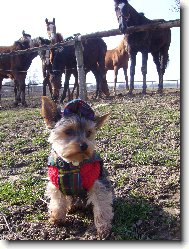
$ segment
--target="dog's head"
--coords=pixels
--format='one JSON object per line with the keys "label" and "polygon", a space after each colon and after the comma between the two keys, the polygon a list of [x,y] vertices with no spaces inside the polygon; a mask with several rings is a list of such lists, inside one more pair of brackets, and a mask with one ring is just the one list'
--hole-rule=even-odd
{"label": "dog's head", "polygon": [[85,159],[89,159],[93,154],[95,147],[95,139],[97,131],[99,130],[108,118],[109,114],[106,114],[101,116],[96,114],[88,104],[80,99],[75,99],[66,105],[63,111],[60,110],[54,102],[47,97],[42,96],[42,105],[41,114],[45,122],[47,127],[51,129],[49,138],[49,142],[52,144],[52,148],[56,151],[56,153],[66,161],[71,162],[80,162]]}

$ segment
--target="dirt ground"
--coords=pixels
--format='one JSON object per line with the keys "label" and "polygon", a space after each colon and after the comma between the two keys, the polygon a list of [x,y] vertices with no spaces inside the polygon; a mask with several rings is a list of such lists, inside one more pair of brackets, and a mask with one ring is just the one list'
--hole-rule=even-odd
{"label": "dirt ground", "polygon": [[[114,207],[115,216],[113,223],[113,228],[108,240],[121,240],[125,239],[138,240],[181,240],[180,215],[180,158],[177,158],[176,166],[165,166],[159,165],[158,158],[150,161],[149,165],[144,165],[133,161],[128,147],[122,163],[105,158],[105,166],[109,173],[111,182],[115,192]],[[42,198],[37,200],[31,205],[14,205],[4,209],[0,209],[0,236],[5,240],[97,240],[98,238],[93,222],[93,218],[91,209],[80,210],[76,213],[69,213],[65,224],[60,226],[49,225],[47,215],[42,220],[28,221],[25,217],[36,212],[39,208],[42,214],[47,214],[47,202]],[[116,103],[124,105],[129,109],[133,109],[132,113],[137,117],[141,127],[148,125],[138,114],[139,102],[141,106],[144,100],[153,111],[154,108],[153,103],[155,103],[163,108],[167,104],[171,110],[180,111],[180,90],[174,90],[165,92],[160,98],[157,93],[148,94],[146,98],[139,94],[137,94],[131,98],[121,93],[115,98],[99,100],[99,104],[115,105]],[[1,107],[1,111],[18,110],[23,108],[21,107],[13,108],[13,99],[2,99]],[[28,108],[39,108],[41,103],[39,98],[37,101],[33,96],[27,97],[28,104]],[[101,137],[97,144],[102,152],[107,146],[107,141]],[[2,170],[0,180],[3,185],[6,176],[9,177],[9,169],[6,173],[5,167],[0,166]],[[121,149],[116,147],[114,139],[121,140],[121,136],[117,135],[116,139],[112,137],[108,142],[112,144],[112,152]],[[42,168],[37,171],[37,177],[45,177],[46,173],[46,169]],[[171,142],[180,147],[180,140],[177,136]],[[120,117],[115,123],[112,117],[111,123],[119,125],[124,122]],[[166,130],[166,125],[171,125],[165,119],[162,123]],[[129,227],[125,226],[126,221],[133,223]],[[143,216],[141,218],[137,217],[137,212],[141,212]],[[31,146],[28,151],[22,153],[32,153]],[[123,184],[119,181],[125,176]],[[112,108],[113,112],[117,115],[116,110]],[[38,121],[32,120],[32,125]],[[133,213],[134,208],[139,208]],[[180,124],[172,124],[177,126]],[[162,139],[170,139],[165,137]]]}

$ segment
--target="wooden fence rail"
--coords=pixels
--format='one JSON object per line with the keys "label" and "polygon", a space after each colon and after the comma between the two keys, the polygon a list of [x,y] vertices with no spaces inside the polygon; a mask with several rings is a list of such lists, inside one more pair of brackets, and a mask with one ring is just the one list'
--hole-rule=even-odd
{"label": "wooden fence rail", "polygon": [[[110,29],[112,30],[105,31],[101,31],[88,34],[84,35],[79,35],[74,38],[71,40],[53,45],[44,45],[39,47],[31,48],[25,50],[21,50],[13,51],[9,53],[0,53],[0,58],[12,55],[24,54],[27,53],[36,52],[44,50],[48,50],[52,48],[62,48],[60,47],[75,45],[75,41],[78,40],[82,40],[82,41],[86,39],[100,37],[107,37],[111,36],[124,35],[118,30],[120,29]],[[165,28],[180,27],[180,19],[175,19],[177,20],[172,20],[163,22],[159,22],[151,24],[146,25],[134,26],[128,27],[126,33],[138,32],[143,31],[150,29],[160,29]]]}
{"label": "wooden fence rail", "polygon": [[[15,51],[8,53],[0,53],[0,58],[6,56],[21,54],[34,52],[38,52],[42,50],[48,50],[52,48],[56,48],[61,47],[73,45],[75,46],[75,52],[77,63],[78,75],[78,79],[80,87],[80,97],[85,100],[87,96],[86,89],[85,75],[83,61],[82,41],[89,38],[102,37],[107,37],[111,36],[122,35],[122,33],[118,30],[120,29],[112,29],[112,30],[97,32],[89,34],[83,35],[78,35],[74,38],[71,40],[62,43],[58,43],[54,45],[48,45],[50,46],[45,45],[37,48],[32,48],[25,50],[21,50]],[[176,20],[165,21],[165,22],[158,21],[151,24],[136,26],[132,26],[127,28],[126,33],[129,34],[133,32],[137,32],[149,30],[153,30],[170,28],[175,27],[180,27],[180,19],[176,19]]]}

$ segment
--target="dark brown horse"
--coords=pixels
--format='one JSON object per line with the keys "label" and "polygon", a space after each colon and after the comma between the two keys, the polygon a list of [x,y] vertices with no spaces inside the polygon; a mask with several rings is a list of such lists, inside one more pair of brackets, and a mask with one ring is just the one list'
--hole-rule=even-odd
{"label": "dark brown horse", "polygon": [[[49,21],[46,17],[45,21],[47,29],[47,33],[50,40],[50,42],[52,45],[58,43],[60,43],[64,41],[62,34],[56,32],[55,18],[54,17],[52,21]],[[68,87],[68,99],[72,99],[75,88],[77,88],[76,98],[77,97],[79,96],[78,79],[78,75],[77,70],[73,69],[66,69],[62,72],[65,73],[65,80],[66,82],[70,80],[71,74],[73,74],[75,78],[75,82],[74,87],[72,91],[72,93],[70,93],[70,89]],[[52,82],[52,86],[51,89],[53,87],[54,96],[58,94],[59,94],[59,89],[57,92],[57,88],[54,88],[54,84]],[[48,53],[50,59],[50,52],[51,54],[51,59],[52,57],[52,51],[46,51],[46,56]],[[52,74],[48,81],[51,79],[53,80]],[[48,69],[48,76],[50,71]],[[49,63],[47,68],[49,69],[49,65]],[[54,97],[51,98],[55,100]],[[69,38],[73,38],[74,37],[69,37]],[[52,67],[52,63],[50,66],[51,67]],[[68,37],[67,39],[65,40],[68,40]],[[51,68],[50,69],[51,71]]]}
{"label": "dark brown horse", "polygon": [[[68,98],[73,97],[73,93],[76,87],[77,91],[76,98],[79,94],[77,65],[74,46],[69,46],[62,49],[51,49],[51,57],[52,67],[53,73],[51,72],[50,80],[52,85],[53,97],[55,101],[59,98],[59,91],[61,87],[61,78],[63,73],[65,73],[65,77],[64,88],[63,93],[61,99],[61,103],[66,98],[66,94],[68,90]],[[96,79],[97,85],[97,89],[96,93],[101,91],[98,89],[100,89],[107,95],[109,95],[109,91],[107,83],[105,78],[105,55],[107,50],[107,46],[103,40],[99,38],[89,39],[83,43],[84,49],[84,61],[85,73],[92,71]],[[45,20],[47,27],[47,32],[50,38],[54,43],[61,42],[61,34],[56,32],[55,17],[52,22],[49,22],[47,18]],[[75,78],[75,83],[70,97],[69,90],[69,81],[72,73]]]}
{"label": "dark brown horse", "polygon": [[[97,84],[96,93],[96,97],[100,96],[102,92],[109,97],[109,91],[105,75],[105,57],[107,49],[106,43],[100,38],[91,38],[93,39],[88,39],[83,42],[83,46],[84,70],[86,75],[90,70],[94,74]],[[54,89],[56,89],[56,92],[54,92],[54,98],[56,99],[60,96],[58,95],[61,85],[61,76],[63,71],[70,74],[71,69],[73,74],[73,72],[77,73],[77,64],[75,54],[75,50],[74,46],[66,46],[61,50],[52,50],[52,66],[53,74],[51,80]],[[61,99],[61,103],[65,99],[66,95],[69,85],[69,77],[65,77],[64,90]]]}
{"label": "dark brown horse", "polygon": [[[143,93],[146,94],[146,81],[147,67],[148,53],[152,53],[153,60],[156,65],[157,71],[159,76],[159,80],[158,91],[161,93],[163,90],[163,76],[169,60],[168,52],[171,41],[171,32],[170,28],[167,29],[151,30],[139,32],[135,32],[130,34],[126,34],[125,37],[127,41],[128,45],[128,52],[130,56],[131,61],[130,74],[130,93],[132,93],[134,86],[134,79],[136,60],[136,56],[138,52],[142,52],[142,66],[141,70],[143,75]],[[115,10],[117,17],[120,31],[124,34],[126,33],[127,27],[148,24],[154,23],[156,21],[164,21],[163,19],[155,20],[151,20],[147,18],[142,14],[137,12],[128,2],[127,0],[114,0],[115,4]]]}
{"label": "dark brown horse", "polygon": [[17,41],[11,46],[1,46],[0,49],[0,53],[7,53],[7,55],[4,55],[0,56],[0,91],[1,93],[2,80],[5,78],[10,78],[15,81],[14,82],[15,100],[15,105],[19,105],[18,104],[20,101],[22,105],[26,105],[25,96],[25,79],[27,74],[27,70],[28,70],[32,62],[32,60],[39,54],[36,52],[29,52],[22,54],[9,55],[9,53],[14,51],[21,50],[25,50],[29,48],[30,46],[30,39],[21,39]]}
{"label": "dark brown horse", "polygon": [[116,96],[116,87],[118,71],[121,67],[123,69],[125,78],[126,86],[127,91],[129,89],[128,82],[128,78],[127,73],[129,57],[127,50],[127,44],[125,39],[123,39],[117,47],[111,50],[107,50],[105,60],[105,66],[106,74],[108,70],[114,70],[114,93]]}

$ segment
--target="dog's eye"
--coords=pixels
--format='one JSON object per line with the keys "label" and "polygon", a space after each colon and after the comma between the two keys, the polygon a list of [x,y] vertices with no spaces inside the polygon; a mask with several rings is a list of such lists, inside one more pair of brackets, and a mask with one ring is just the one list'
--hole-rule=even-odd
{"label": "dog's eye", "polygon": [[68,129],[64,131],[65,134],[69,136],[75,135],[74,134],[74,130],[72,129]]}
{"label": "dog's eye", "polygon": [[86,133],[86,137],[90,137],[92,133],[91,129],[90,131],[89,129]]}

